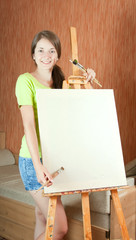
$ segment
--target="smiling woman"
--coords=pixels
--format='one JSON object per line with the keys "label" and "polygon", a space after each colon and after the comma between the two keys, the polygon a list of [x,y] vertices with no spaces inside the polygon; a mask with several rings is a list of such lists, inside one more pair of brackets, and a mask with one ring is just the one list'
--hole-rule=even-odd
{"label": "smiling woman", "polygon": [[[44,239],[46,221],[48,206],[48,198],[43,198],[41,192],[42,190],[35,194],[36,190],[44,183],[49,180],[49,187],[52,183],[52,177],[46,168],[42,164],[39,132],[38,123],[37,110],[36,91],[37,89],[56,88],[62,88],[62,83],[64,79],[64,75],[60,68],[56,64],[61,55],[61,45],[58,37],[53,33],[49,31],[44,31],[37,34],[34,38],[32,43],[31,52],[32,57],[36,64],[36,68],[34,72],[30,73],[25,73],[19,76],[16,85],[16,95],[19,107],[21,112],[24,128],[25,135],[22,140],[22,143],[20,151],[19,164],[20,173],[26,190],[30,192],[36,203],[36,220],[35,233],[34,240],[40,240]],[[55,237],[56,240],[61,240],[67,231],[67,221],[64,209],[60,199],[58,199],[57,208],[56,220]]]}

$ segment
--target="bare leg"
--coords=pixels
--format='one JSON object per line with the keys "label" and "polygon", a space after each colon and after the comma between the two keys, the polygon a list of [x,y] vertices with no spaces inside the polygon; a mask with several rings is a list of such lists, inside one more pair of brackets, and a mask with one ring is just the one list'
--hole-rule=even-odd
{"label": "bare leg", "polygon": [[[45,197],[42,196],[42,190],[36,193],[34,192],[36,191],[30,191],[30,193],[34,199],[38,208],[36,210],[38,214],[36,216],[36,221],[35,236],[35,240],[44,240],[45,238],[45,228],[47,216],[48,210],[48,204],[49,198]],[[55,222],[54,231],[54,235],[53,239],[56,240],[62,240],[64,236],[67,232],[68,227],[67,224],[67,220],[65,212],[60,198],[58,198],[56,210]]]}
{"label": "bare leg", "polygon": [[37,205],[35,208],[35,212],[36,222],[35,226],[34,239],[37,239],[39,235],[39,233],[43,233],[45,231],[46,223],[45,217],[43,215],[41,211]]}

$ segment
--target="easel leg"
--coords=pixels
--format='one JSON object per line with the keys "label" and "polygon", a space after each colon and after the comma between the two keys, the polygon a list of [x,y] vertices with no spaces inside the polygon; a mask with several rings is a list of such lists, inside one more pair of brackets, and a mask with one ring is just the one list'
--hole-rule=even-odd
{"label": "easel leg", "polygon": [[91,224],[90,211],[89,197],[89,193],[82,193],[82,207],[83,217],[84,233],[84,240],[92,240]]}
{"label": "easel leg", "polygon": [[53,236],[53,231],[55,219],[56,206],[57,202],[57,196],[52,196],[51,198],[50,196],[49,203],[48,213],[47,222],[46,229],[45,240],[52,240]]}
{"label": "easel leg", "polygon": [[113,190],[111,190],[111,193],[113,201],[114,206],[118,219],[121,230],[122,235],[122,239],[125,240],[130,240],[128,233],[128,230],[127,229],[125,220],[122,208],[118,194],[117,189]]}

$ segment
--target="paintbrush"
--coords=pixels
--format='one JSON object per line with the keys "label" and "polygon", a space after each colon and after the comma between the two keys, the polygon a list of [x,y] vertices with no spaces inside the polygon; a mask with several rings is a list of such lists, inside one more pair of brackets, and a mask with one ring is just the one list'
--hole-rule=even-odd
{"label": "paintbrush", "polygon": [[[87,69],[84,67],[75,59],[73,61],[70,59],[69,61],[75,65],[81,70],[84,72],[87,72]],[[95,78],[96,79],[92,79],[92,81],[93,81],[98,85],[101,87],[102,87],[102,86],[99,81]]]}
{"label": "paintbrush", "polygon": [[[57,176],[63,171],[64,171],[64,167],[62,167],[60,168],[52,174],[52,177],[53,179]],[[45,184],[41,184],[43,185],[37,190],[35,191],[37,192],[49,184],[50,181],[48,180]]]}

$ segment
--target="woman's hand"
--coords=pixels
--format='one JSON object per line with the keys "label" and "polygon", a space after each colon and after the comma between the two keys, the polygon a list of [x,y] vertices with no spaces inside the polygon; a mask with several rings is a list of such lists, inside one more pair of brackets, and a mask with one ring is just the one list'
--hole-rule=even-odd
{"label": "woman's hand", "polygon": [[36,166],[36,172],[37,178],[39,183],[44,184],[48,183],[47,184],[47,187],[51,186],[53,183],[53,179],[51,175],[45,167],[41,164],[38,164],[40,165]]}
{"label": "woman's hand", "polygon": [[83,74],[86,78],[89,83],[89,80],[92,85],[93,79],[95,79],[96,75],[96,74],[93,69],[88,68],[86,73]]}

